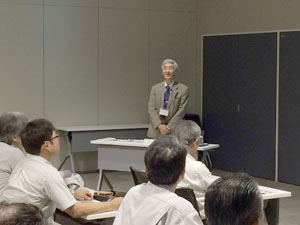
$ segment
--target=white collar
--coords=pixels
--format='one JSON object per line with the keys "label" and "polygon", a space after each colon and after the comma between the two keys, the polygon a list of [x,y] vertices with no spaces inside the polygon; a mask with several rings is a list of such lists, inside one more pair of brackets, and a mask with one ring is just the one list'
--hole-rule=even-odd
{"label": "white collar", "polygon": [[171,84],[168,85],[165,80],[164,83],[165,87],[168,86],[169,86],[172,91],[172,88],[174,84],[174,79]]}

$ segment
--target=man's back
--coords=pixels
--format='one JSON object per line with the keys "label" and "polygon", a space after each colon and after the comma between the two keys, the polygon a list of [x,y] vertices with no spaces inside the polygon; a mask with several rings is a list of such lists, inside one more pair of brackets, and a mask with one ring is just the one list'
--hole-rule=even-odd
{"label": "man's back", "polygon": [[205,164],[200,161],[196,161],[190,154],[187,154],[186,158],[185,175],[184,179],[177,185],[177,188],[184,187],[193,189],[196,197],[201,216],[204,220],[205,216],[204,209],[205,194],[208,187],[212,182],[218,178],[218,177],[212,175],[211,173],[205,165]]}
{"label": "man's back", "polygon": [[4,200],[9,203],[29,203],[36,206],[41,209],[46,219],[50,218],[50,225],[51,223],[51,219],[56,207],[60,208],[63,211],[77,202],[64,183],[63,179],[55,168],[45,159],[41,157],[28,154],[28,156],[17,165],[12,174],[9,180],[8,186],[6,188],[3,193]]}
{"label": "man's back", "polygon": [[17,163],[22,159],[25,158],[25,153],[24,153],[19,149],[3,142],[0,142],[0,196],[2,196],[3,191],[7,184],[10,176]]}
{"label": "man's back", "polygon": [[167,186],[157,186],[149,182],[146,184],[142,184],[134,187],[129,190],[124,199],[122,203],[117,216],[115,220],[114,225],[128,224],[135,225],[139,225],[141,224],[146,225],[161,224],[159,225],[176,224],[186,225],[203,224],[198,214],[190,203],[184,199],[178,196],[173,192],[169,190]]}

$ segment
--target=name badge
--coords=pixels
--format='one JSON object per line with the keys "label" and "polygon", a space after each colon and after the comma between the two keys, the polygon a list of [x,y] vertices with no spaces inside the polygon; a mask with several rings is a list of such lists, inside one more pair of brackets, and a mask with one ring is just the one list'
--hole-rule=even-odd
{"label": "name badge", "polygon": [[166,109],[161,108],[159,112],[159,116],[160,115],[167,117],[168,115],[168,110]]}

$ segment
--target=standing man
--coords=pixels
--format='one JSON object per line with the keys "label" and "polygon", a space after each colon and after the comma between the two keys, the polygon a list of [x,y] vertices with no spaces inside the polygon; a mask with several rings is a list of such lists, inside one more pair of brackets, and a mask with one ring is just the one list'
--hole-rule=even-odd
{"label": "standing man", "polygon": [[188,101],[189,95],[189,88],[186,86],[174,80],[175,76],[175,71],[178,67],[177,63],[171,59],[165,59],[162,64],[162,73],[165,79],[165,81],[157,84],[152,87],[148,106],[148,110],[150,117],[150,123],[147,135],[150,138],[156,138],[162,135],[169,134],[174,126],[179,120],[183,119],[186,109]]}

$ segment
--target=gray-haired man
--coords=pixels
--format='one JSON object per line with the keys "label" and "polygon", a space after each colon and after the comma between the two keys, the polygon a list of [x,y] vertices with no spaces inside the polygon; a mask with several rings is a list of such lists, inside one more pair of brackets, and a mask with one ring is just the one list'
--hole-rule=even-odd
{"label": "gray-haired man", "polygon": [[185,113],[188,101],[189,95],[189,88],[183,84],[179,83],[175,80],[175,71],[178,67],[177,63],[171,59],[165,59],[162,64],[162,74],[164,77],[165,81],[157,84],[152,87],[148,106],[148,110],[150,118],[150,123],[147,135],[150,138],[156,138],[161,135],[165,135],[170,133],[176,123],[183,118]]}
{"label": "gray-haired man", "polygon": [[205,195],[206,191],[208,187],[212,182],[218,178],[218,177],[212,175],[204,163],[195,159],[197,154],[198,144],[198,140],[200,136],[201,132],[201,128],[194,122],[190,120],[182,120],[177,124],[172,132],[172,135],[175,135],[182,144],[186,145],[188,150],[187,152],[185,170],[185,174],[184,178],[177,186],[177,188],[184,187],[193,189],[197,200],[201,218],[205,219],[204,207]]}
{"label": "gray-haired man", "polygon": [[19,135],[22,129],[27,125],[28,119],[23,113],[17,112],[9,112],[4,114],[0,118],[0,196],[2,196],[3,191],[8,182],[8,180],[13,170],[16,165],[21,159],[25,158],[25,154],[23,146]]}

